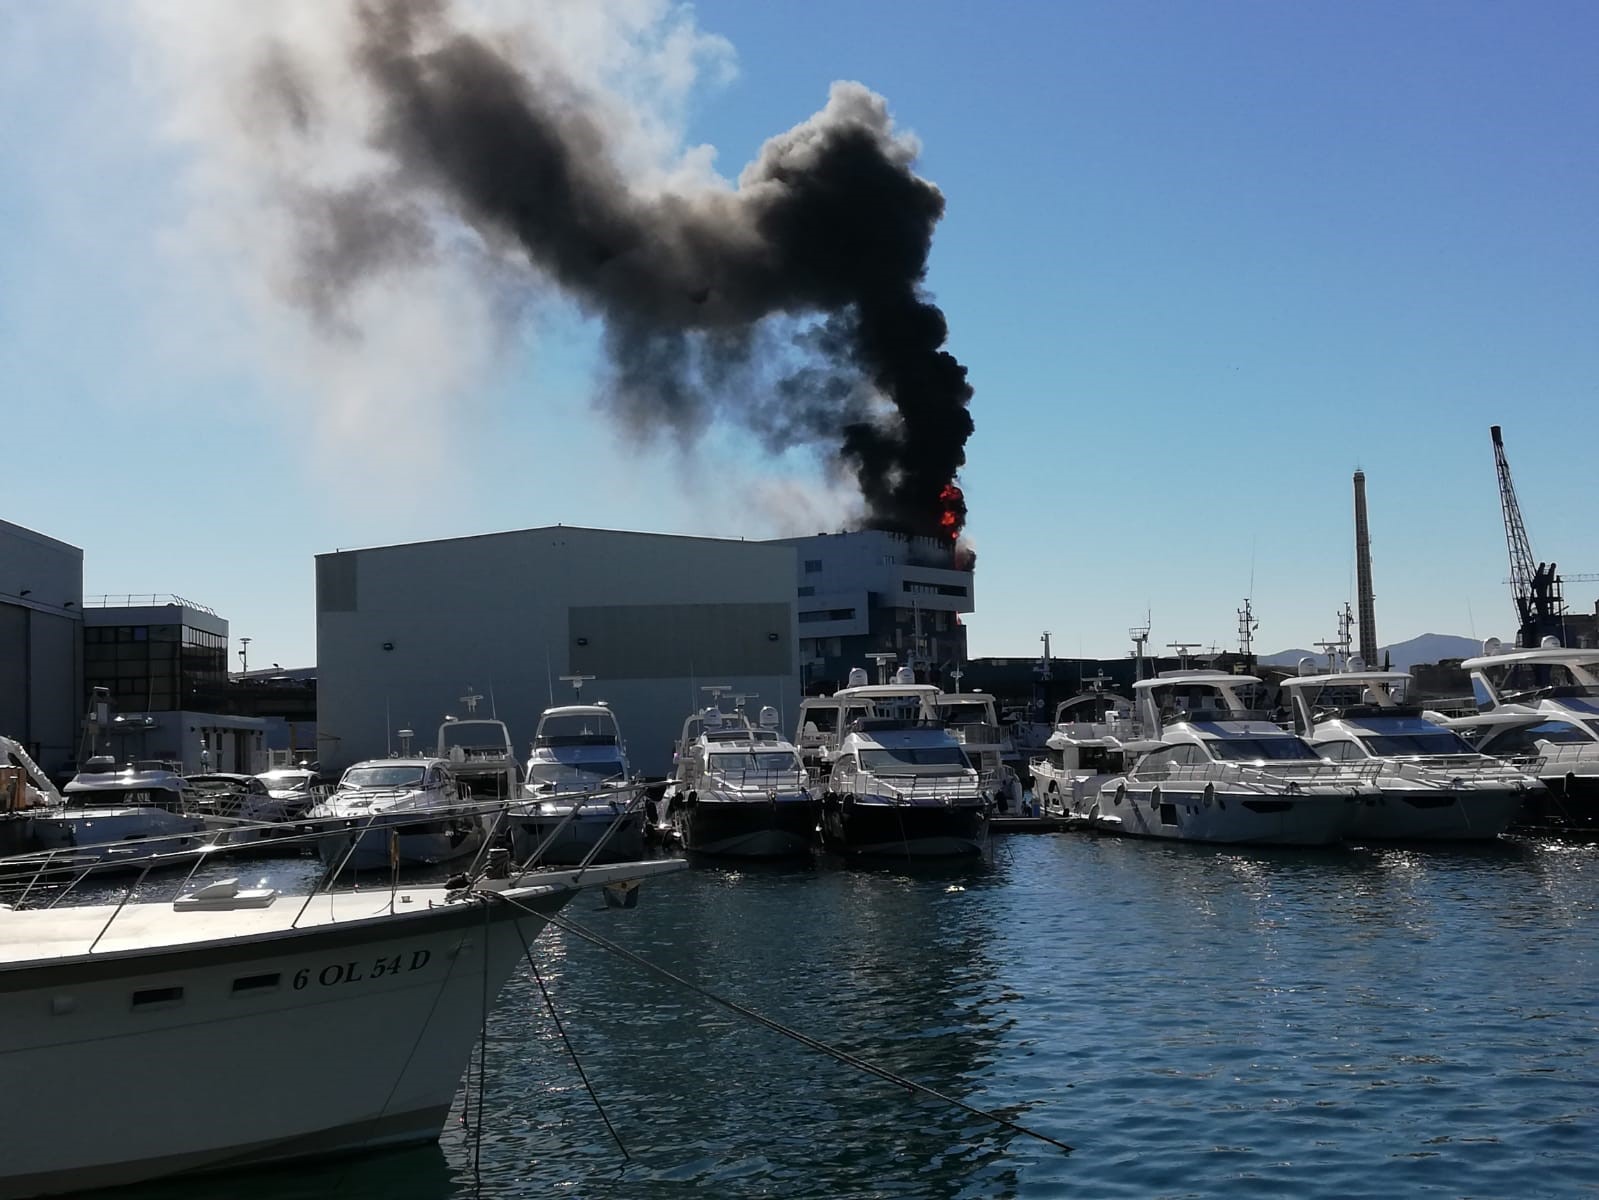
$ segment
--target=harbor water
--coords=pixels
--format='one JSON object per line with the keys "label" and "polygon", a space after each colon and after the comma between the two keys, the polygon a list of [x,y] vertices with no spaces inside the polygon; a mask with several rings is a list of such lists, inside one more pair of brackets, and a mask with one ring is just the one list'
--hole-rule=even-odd
{"label": "harbor water", "polygon": [[[469,1075],[439,1146],[228,1178],[224,1193],[235,1198],[660,1197],[919,1197],[1592,1196],[1599,1177],[1599,846],[1510,840],[1483,846],[1306,851],[1225,849],[1070,835],[997,837],[992,863],[942,869],[811,865],[758,869],[700,866],[647,885],[637,910],[606,909],[597,895],[582,895],[564,915],[671,971],[880,1066],[1071,1144],[1071,1154],[847,1067],[706,1001],[564,931],[547,932],[533,956],[565,1033],[564,1042],[530,970],[521,970],[502,994],[484,1039],[485,1071]],[[216,1178],[132,1189],[128,1195],[194,1198],[224,1194]],[[572,1064],[569,1042],[628,1154],[622,1155]],[[195,1085],[218,1102],[250,1081],[203,1079]],[[305,1103],[316,1104],[317,1080],[306,1079]]]}

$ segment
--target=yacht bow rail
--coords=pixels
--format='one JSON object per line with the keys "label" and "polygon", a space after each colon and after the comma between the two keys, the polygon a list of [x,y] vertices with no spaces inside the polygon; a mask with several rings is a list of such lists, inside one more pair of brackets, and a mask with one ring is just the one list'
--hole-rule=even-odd
{"label": "yacht bow rail", "polygon": [[902,803],[934,802],[947,803],[963,801],[984,802],[990,800],[999,783],[997,776],[986,774],[975,777],[927,775],[904,776],[863,774],[858,786],[862,790]]}
{"label": "yacht bow rail", "polygon": [[723,788],[733,791],[769,791],[788,792],[801,790],[809,786],[805,772],[797,768],[782,770],[722,769],[706,772],[698,790]]}

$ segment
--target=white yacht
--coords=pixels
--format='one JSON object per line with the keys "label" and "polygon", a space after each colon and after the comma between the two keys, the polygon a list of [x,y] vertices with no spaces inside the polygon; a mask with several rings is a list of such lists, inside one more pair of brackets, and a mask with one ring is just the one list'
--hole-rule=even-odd
{"label": "white yacht", "polygon": [[1047,816],[1087,819],[1091,811],[1097,815],[1100,791],[1105,784],[1127,773],[1146,752],[1162,747],[1163,743],[1143,737],[1129,701],[1110,692],[1095,689],[1057,704],[1052,731],[1028,766],[1040,811]]}
{"label": "white yacht", "polygon": [[993,793],[998,813],[1005,815],[1020,815],[1023,807],[1025,788],[1012,762],[1018,755],[1008,732],[997,719],[995,697],[986,693],[936,691],[931,700],[935,713],[965,749],[969,759],[984,778],[993,780]]}
{"label": "white yacht", "polygon": [[1174,671],[1134,683],[1141,726],[1157,734],[1162,746],[1145,753],[1123,778],[1103,784],[1097,811],[1089,810],[1089,823],[1125,834],[1218,843],[1320,845],[1343,841],[1351,828],[1359,805],[1375,797],[1376,765],[1327,763],[1305,740],[1284,730],[1253,705],[1263,685],[1259,678],[1216,671]]}
{"label": "white yacht", "polygon": [[319,772],[307,767],[275,767],[256,776],[268,790],[269,794],[297,816],[306,813],[321,797]]}
{"label": "white yacht", "polygon": [[447,761],[433,757],[400,757],[359,762],[346,769],[334,791],[309,812],[309,821],[320,833],[317,843],[320,858],[332,869],[375,870],[449,863],[477,853],[485,841],[483,812],[461,796]]}
{"label": "white yacht", "polygon": [[675,774],[660,802],[664,821],[684,848],[697,853],[752,858],[773,858],[809,853],[815,841],[820,805],[794,743],[784,740],[778,731],[779,711],[769,706],[760,710],[758,723],[751,723],[742,709],[725,714],[717,704],[686,718],[677,748]]}
{"label": "white yacht", "polygon": [[153,856],[193,853],[209,846],[213,831],[233,823],[208,817],[189,803],[184,777],[169,762],[139,761],[118,765],[112,757],[92,757],[62,790],[62,804],[33,817],[33,838],[44,851],[72,849],[79,862],[101,869],[147,866]]}
{"label": "white yacht", "polygon": [[824,846],[847,855],[904,858],[976,855],[984,852],[998,779],[981,775],[936,709],[937,686],[914,683],[912,671],[902,667],[894,683],[869,685],[864,670],[852,669],[848,686],[827,698],[807,698],[801,704],[799,743],[808,746],[825,775],[821,829]]}
{"label": "white yacht", "polygon": [[1599,649],[1565,648],[1549,637],[1540,648],[1504,650],[1497,638],[1485,642],[1483,656],[1465,661],[1462,666],[1470,672],[1479,713],[1441,721],[1484,753],[1512,761],[1540,779],[1547,791],[1529,798],[1510,827],[1512,832],[1588,835],[1599,833]]}
{"label": "white yacht", "polygon": [[539,719],[527,765],[521,803],[511,810],[513,845],[518,861],[569,863],[635,858],[643,851],[643,785],[631,773],[615,715],[605,702],[548,707]]}
{"label": "white yacht", "polygon": [[[101,1188],[435,1141],[441,1131],[492,1001],[552,917],[582,888],[629,884],[682,867],[681,861],[661,860],[502,879],[479,877],[456,887],[418,886],[293,895],[228,879],[162,896],[145,884],[117,902],[76,905],[61,891],[22,896],[0,910],[0,1074],[17,1103],[8,1104],[0,1160],[0,1200],[80,1194]],[[219,1179],[197,1194],[232,1195],[238,1187]]]}
{"label": "white yacht", "polygon": [[1476,751],[1456,733],[1424,717],[1419,706],[1408,703],[1405,695],[1412,678],[1405,672],[1367,670],[1358,657],[1342,672],[1315,675],[1311,659],[1301,664],[1301,675],[1282,681],[1281,690],[1289,698],[1295,729],[1329,762],[1377,764],[1376,794],[1359,807],[1349,837],[1353,840],[1485,840],[1502,834],[1528,797],[1543,790],[1537,779]]}

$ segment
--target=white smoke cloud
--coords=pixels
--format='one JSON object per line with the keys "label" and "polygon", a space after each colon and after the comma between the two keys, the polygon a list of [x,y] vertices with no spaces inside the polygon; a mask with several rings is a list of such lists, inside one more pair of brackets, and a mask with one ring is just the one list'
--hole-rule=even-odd
{"label": "white smoke cloud", "polygon": [[[197,281],[188,293],[207,306],[219,290],[237,304],[249,331],[233,334],[233,347],[292,409],[283,416],[311,430],[318,463],[353,496],[365,494],[407,452],[451,456],[461,450],[455,429],[482,427],[473,416],[516,328],[556,300],[515,267],[515,252],[440,208],[419,207],[411,192],[385,228],[365,225],[348,237],[328,236],[317,272],[303,269],[307,207],[336,205],[340,190],[381,175],[390,165],[366,143],[375,103],[351,61],[360,19],[356,4],[322,0],[257,0],[229,5],[205,0],[142,0],[110,18],[129,24],[141,79],[159,106],[161,136],[186,151],[183,218],[164,238],[175,269]],[[715,174],[711,149],[684,145],[688,103],[700,89],[730,80],[735,68],[731,45],[696,28],[691,9],[663,0],[544,0],[535,32],[526,22],[527,5],[510,0],[450,5],[450,24],[491,42],[535,78],[546,65],[576,90],[605,132],[616,163],[642,191],[729,186]],[[341,256],[352,258],[351,284],[323,302],[307,295],[307,279]],[[189,329],[215,328],[216,315],[196,312]],[[406,498],[378,491],[385,507]],[[307,319],[307,305],[325,319]]]}

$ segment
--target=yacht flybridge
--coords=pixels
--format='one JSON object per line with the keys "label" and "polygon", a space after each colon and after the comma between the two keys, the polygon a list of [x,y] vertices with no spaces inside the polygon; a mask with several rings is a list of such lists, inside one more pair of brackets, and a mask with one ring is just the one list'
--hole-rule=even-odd
{"label": "yacht flybridge", "polygon": [[1599,649],[1566,648],[1549,637],[1539,649],[1503,650],[1497,638],[1485,642],[1483,656],[1466,660],[1479,713],[1440,721],[1484,753],[1515,762],[1540,779],[1547,791],[1528,798],[1511,831],[1586,835],[1599,832]]}
{"label": "yacht flybridge", "polygon": [[1320,845],[1342,841],[1351,829],[1359,805],[1376,795],[1374,764],[1329,764],[1303,739],[1285,731],[1256,706],[1263,686],[1259,678],[1216,671],[1175,671],[1134,683],[1141,727],[1157,734],[1160,746],[1145,753],[1125,776],[1105,783],[1086,817],[1089,824],[1127,834],[1204,842],[1297,845]]}
{"label": "yacht flybridge", "polygon": [[1144,736],[1128,700],[1109,692],[1095,689],[1057,704],[1052,729],[1041,750],[1028,765],[1040,811],[1049,816],[1086,819],[1091,811],[1097,813],[1101,788],[1129,771],[1144,754],[1165,744]]}
{"label": "yacht flybridge", "polygon": [[1376,794],[1359,806],[1350,834],[1351,839],[1492,839],[1504,831],[1528,798],[1544,791],[1539,781],[1509,765],[1478,752],[1456,733],[1423,716],[1420,707],[1405,700],[1411,677],[1405,672],[1367,670],[1357,657],[1346,671],[1329,674],[1305,674],[1282,681],[1281,688],[1290,701],[1295,728],[1326,760],[1348,764],[1376,763]]}

